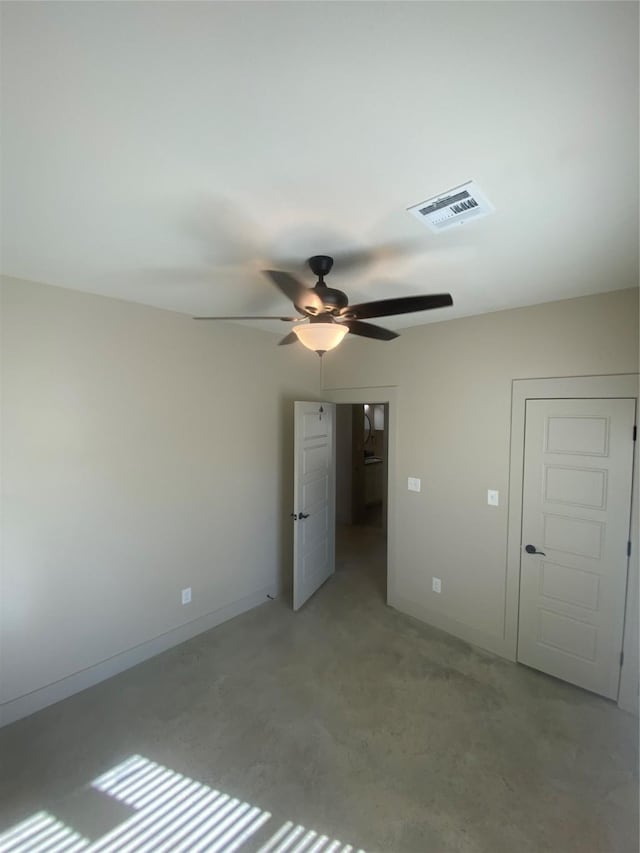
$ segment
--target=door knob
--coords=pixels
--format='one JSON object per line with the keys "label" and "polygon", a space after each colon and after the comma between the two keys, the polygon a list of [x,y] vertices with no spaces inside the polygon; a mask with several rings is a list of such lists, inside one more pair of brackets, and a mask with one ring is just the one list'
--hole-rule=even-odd
{"label": "door knob", "polygon": [[298,515],[298,516],[300,519],[304,519],[309,517],[309,514],[306,514],[302,512],[301,511]]}
{"label": "door knob", "polygon": [[525,551],[529,554],[533,555],[534,554],[543,555],[541,556],[546,556],[545,552],[538,551],[534,545],[528,544],[525,547]]}

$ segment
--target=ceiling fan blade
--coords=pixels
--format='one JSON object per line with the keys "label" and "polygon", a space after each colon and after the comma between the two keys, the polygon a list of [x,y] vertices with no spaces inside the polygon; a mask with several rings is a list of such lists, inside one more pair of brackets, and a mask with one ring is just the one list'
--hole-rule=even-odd
{"label": "ceiling fan blade", "polygon": [[297,342],[299,337],[293,332],[291,332],[286,336],[279,342],[279,346],[292,344]]}
{"label": "ceiling fan blade", "polygon": [[424,311],[453,305],[451,294],[430,294],[432,295],[413,296],[393,298],[348,306],[340,311],[340,316],[353,317],[357,319],[365,319]]}
{"label": "ceiling fan blade", "polygon": [[369,323],[365,323],[358,320],[348,320],[340,322],[340,325],[346,326],[351,334],[381,340],[391,340],[399,337],[398,333],[392,331]]}
{"label": "ceiling fan blade", "polygon": [[300,281],[290,274],[282,271],[272,270],[263,270],[264,274],[268,276],[271,280],[293,303],[297,307],[301,310],[307,311],[311,314],[320,313],[324,311],[324,306],[321,299],[315,291],[303,285]]}
{"label": "ceiling fan blade", "polygon": [[286,322],[297,322],[304,318],[298,317],[272,316],[256,316],[252,315],[250,316],[196,316],[191,319],[198,320],[278,320]]}
{"label": "ceiling fan blade", "polygon": [[398,241],[339,252],[333,254],[336,269],[342,272],[394,258],[400,255],[417,251],[419,244],[415,241]]}
{"label": "ceiling fan blade", "polygon": [[[313,252],[315,246],[321,245],[325,247],[334,260],[334,270],[338,270],[340,274],[403,256],[424,252],[424,241],[412,240],[399,240],[372,245],[347,248],[337,248],[345,245],[345,239],[343,235],[327,234],[324,238],[316,233],[308,244],[309,253]],[[301,256],[305,253],[298,251],[294,254],[279,255],[275,262],[284,269],[305,271],[306,263],[301,262]]]}

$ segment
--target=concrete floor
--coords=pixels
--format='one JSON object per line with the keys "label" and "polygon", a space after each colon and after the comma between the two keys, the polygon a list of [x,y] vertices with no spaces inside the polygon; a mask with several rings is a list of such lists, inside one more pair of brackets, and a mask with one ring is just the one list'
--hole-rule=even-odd
{"label": "concrete floor", "polygon": [[[209,787],[197,787],[205,802],[242,802],[273,815],[240,850],[285,849],[267,841],[276,833],[317,831],[304,850],[328,849],[317,841],[322,834],[368,851],[403,853],[529,853],[534,851],[636,853],[638,846],[637,721],[607,701],[539,673],[482,652],[384,606],[384,563],[380,530],[361,528],[341,532],[337,573],[297,615],[282,602],[268,603],[156,658],[0,731],[0,832],[44,811],[84,836],[75,849],[98,849],[100,838],[111,831],[112,850],[238,850],[217,831],[217,846],[202,829],[216,823],[201,809],[197,833],[186,837],[184,812],[166,798],[155,814],[182,815],[182,846],[153,812],[146,829],[128,849],[121,827],[147,814],[132,795],[106,796],[88,783],[136,754],[145,773],[154,762]],[[13,850],[54,850],[34,834],[14,841]]]}

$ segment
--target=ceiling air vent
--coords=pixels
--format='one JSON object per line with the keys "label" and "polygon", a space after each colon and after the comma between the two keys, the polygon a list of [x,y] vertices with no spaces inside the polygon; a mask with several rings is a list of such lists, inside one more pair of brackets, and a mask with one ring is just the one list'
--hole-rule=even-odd
{"label": "ceiling air vent", "polygon": [[433,231],[438,232],[488,214],[496,210],[484,195],[474,181],[469,181],[457,187],[433,197],[421,203],[408,208],[409,212],[426,225]]}

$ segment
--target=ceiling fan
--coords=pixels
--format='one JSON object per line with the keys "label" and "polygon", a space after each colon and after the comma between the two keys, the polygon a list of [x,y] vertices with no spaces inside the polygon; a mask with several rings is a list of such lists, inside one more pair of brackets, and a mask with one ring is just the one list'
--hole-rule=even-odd
{"label": "ceiling fan", "polygon": [[327,351],[337,346],[347,333],[369,338],[386,341],[398,338],[398,333],[364,321],[373,318],[424,311],[453,305],[452,297],[448,293],[398,297],[351,305],[346,294],[340,290],[328,287],[324,280],[331,270],[334,262],[332,257],[325,255],[317,255],[308,259],[308,265],[318,280],[313,288],[306,287],[293,274],[276,270],[263,270],[265,274],[292,302],[300,317],[276,316],[229,316],[193,317],[197,320],[271,320],[276,319],[288,322],[301,323],[279,342],[282,346],[298,341],[321,356]]}

